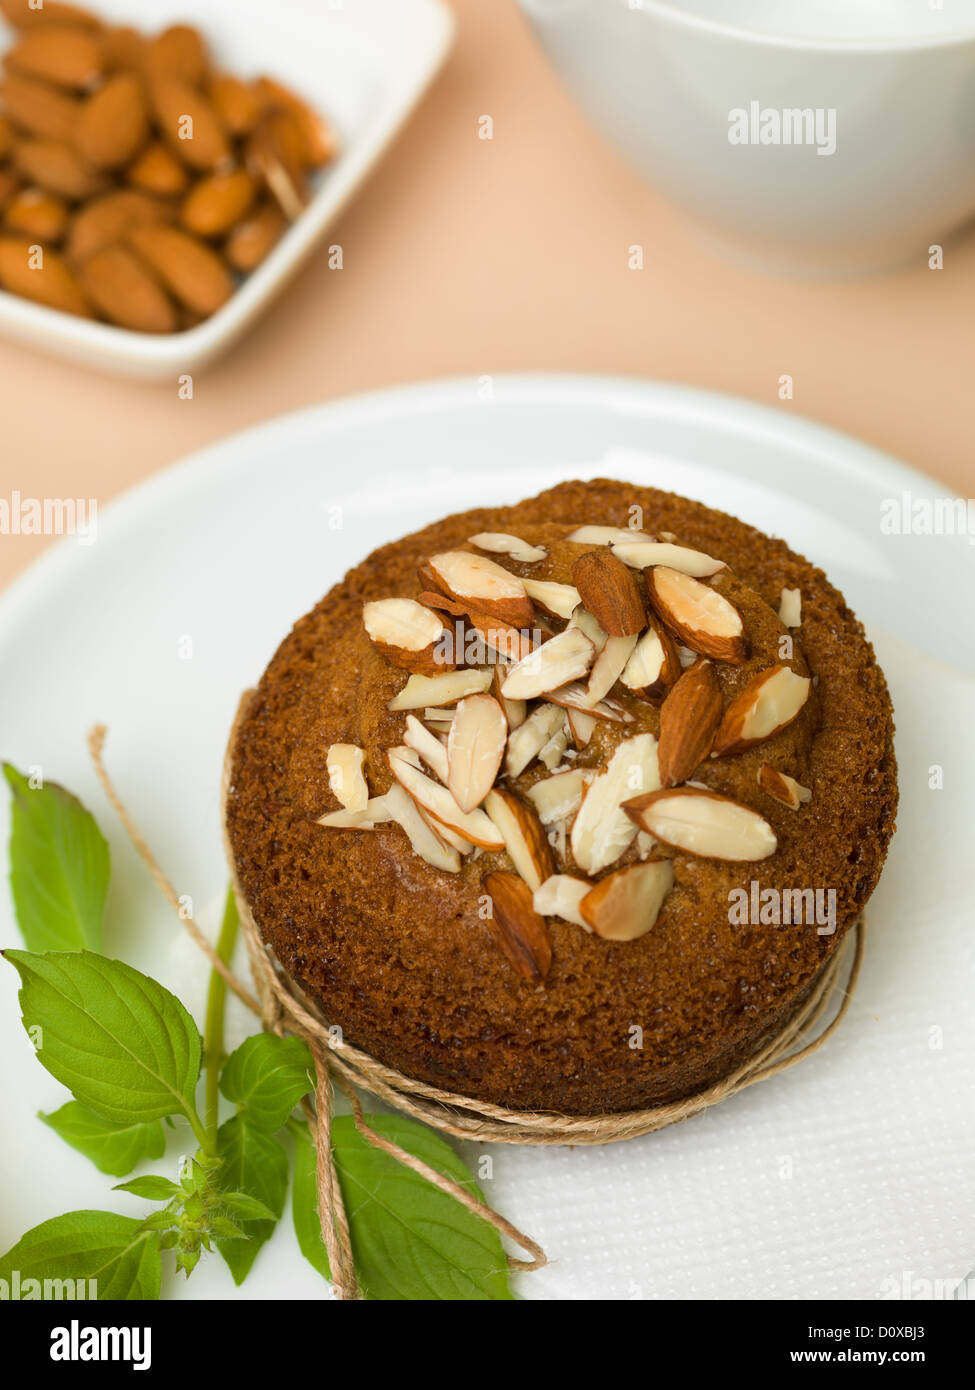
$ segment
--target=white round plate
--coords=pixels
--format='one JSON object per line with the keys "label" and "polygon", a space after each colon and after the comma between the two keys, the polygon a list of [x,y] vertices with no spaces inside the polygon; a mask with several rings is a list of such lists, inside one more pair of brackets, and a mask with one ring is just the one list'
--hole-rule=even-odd
{"label": "white round plate", "polygon": [[[226,881],[217,808],[221,759],[239,692],[256,679],[290,624],[372,548],[448,513],[477,505],[515,501],[568,478],[610,476],[672,489],[743,517],[820,563],[870,628],[893,684],[905,783],[898,851],[910,833],[933,866],[925,900],[913,855],[894,852],[874,904],[896,918],[869,957],[863,986],[839,1038],[804,1067],[671,1131],[599,1151],[495,1149],[489,1200],[547,1244],[553,1265],[518,1282],[523,1298],[773,1297],[881,1296],[884,1280],[912,1271],[961,1278],[975,1255],[972,1135],[968,1067],[949,1045],[934,1051],[924,1028],[937,1027],[969,1059],[973,1041],[962,960],[975,938],[935,861],[950,837],[936,817],[957,804],[949,782],[941,800],[924,791],[921,768],[942,761],[961,782],[957,750],[936,743],[969,704],[975,658],[968,537],[884,534],[880,518],[938,492],[934,484],[892,460],[790,414],[662,384],[588,377],[502,376],[418,385],[306,410],[229,439],[146,482],[99,513],[95,544],[62,539],[0,599],[2,756],[69,786],[96,813],[114,855],[105,949],[162,979],[201,1019],[207,971],[116,824],[86,760],[85,733],[94,722],[108,723],[107,765],[168,874],[208,927],[216,923]],[[146,1204],[122,1193],[34,1117],[67,1098],[32,1056],[20,1026],[14,971],[0,962],[0,1110],[4,1115],[0,1250],[37,1222],[71,1208],[100,1207],[138,1214]],[[327,1288],[297,1252],[287,1215],[239,1294],[247,1298],[324,1297]],[[187,1281],[166,1278],[165,1297],[217,1297],[234,1293],[228,1270],[214,1254]],[[6,894],[0,904],[0,942],[19,942]],[[951,971],[925,975],[929,951],[954,951]],[[233,1011],[231,1043],[250,1025]],[[910,929],[915,904],[927,938]],[[915,686],[924,694],[916,720],[911,712]],[[905,1197],[906,1163],[915,1199]]]}

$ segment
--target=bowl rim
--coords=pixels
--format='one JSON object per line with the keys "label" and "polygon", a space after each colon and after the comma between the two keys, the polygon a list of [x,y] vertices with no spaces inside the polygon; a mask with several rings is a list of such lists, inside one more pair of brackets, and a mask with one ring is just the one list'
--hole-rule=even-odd
{"label": "bowl rim", "polygon": [[[637,14],[650,14],[677,27],[701,31],[712,36],[758,45],[825,53],[854,53],[861,54],[899,52],[951,47],[975,43],[975,17],[967,27],[956,27],[943,33],[832,38],[778,33],[693,13],[679,7],[671,0],[616,0],[616,5]],[[537,16],[533,0],[520,0],[525,8]]]}

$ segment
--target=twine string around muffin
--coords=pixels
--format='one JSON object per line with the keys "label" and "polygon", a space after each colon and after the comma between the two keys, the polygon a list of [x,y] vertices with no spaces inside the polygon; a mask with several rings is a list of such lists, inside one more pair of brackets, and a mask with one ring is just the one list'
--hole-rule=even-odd
{"label": "twine string around muffin", "polygon": [[[782,1030],[766,1041],[752,1057],[719,1082],[694,1095],[645,1110],[586,1116],[515,1110],[452,1093],[400,1074],[345,1041],[279,965],[263,941],[239,884],[232,854],[227,857],[257,998],[245,987],[225,964],[185,908],[119,796],[103,764],[105,726],[95,726],[88,736],[89,751],[98,780],[137,852],[188,933],[234,993],[260,1019],[265,1030],[300,1037],[308,1045],[316,1067],[315,1105],[302,1103],[316,1149],[320,1225],[337,1299],[358,1297],[349,1229],[331,1143],[334,1080],[348,1099],[356,1129],[368,1143],[429,1180],[531,1255],[529,1261],[507,1255],[510,1268],[528,1271],[542,1268],[548,1260],[541,1246],[465,1189],[371,1128],[364,1116],[356,1087],[453,1138],[485,1142],[548,1146],[602,1145],[648,1134],[689,1118],[759,1082],[768,1080],[801,1062],[823,1046],[842,1023],[856,990],[864,953],[866,928],[862,913],[850,931],[852,960],[843,985],[848,951],[835,952],[820,973],[812,990]],[[224,767],[222,804],[227,790],[229,757]],[[824,1028],[822,1023],[833,1007],[836,1012]]]}

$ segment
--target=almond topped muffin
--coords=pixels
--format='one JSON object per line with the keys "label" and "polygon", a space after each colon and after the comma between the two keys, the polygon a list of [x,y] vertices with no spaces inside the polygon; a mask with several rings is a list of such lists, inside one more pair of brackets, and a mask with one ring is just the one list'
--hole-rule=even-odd
{"label": "almond topped muffin", "polygon": [[349,1042],[415,1080],[513,1108],[587,1115],[643,1108],[694,1094],[730,1073],[782,1027],[807,996],[877,884],[895,822],[897,796],[891,700],[861,625],[822,573],[779,541],[693,500],[617,481],[568,482],[514,506],[457,514],[372,553],[297,623],[271,660],[238,725],[231,750],[226,828],[240,886],[265,944]]}

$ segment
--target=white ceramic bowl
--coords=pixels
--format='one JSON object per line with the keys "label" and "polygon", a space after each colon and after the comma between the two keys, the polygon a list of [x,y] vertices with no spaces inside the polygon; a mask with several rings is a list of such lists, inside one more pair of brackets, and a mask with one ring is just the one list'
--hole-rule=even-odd
{"label": "white ceramic bowl", "polygon": [[[897,0],[519,0],[554,64],[586,111],[647,179],[665,192],[732,254],[772,270],[838,274],[885,269],[906,262],[926,264],[929,250],[975,213],[975,0]],[[783,111],[808,111],[796,142],[785,144]],[[780,142],[750,143],[773,135],[778,120]],[[830,119],[836,148],[829,152]]]}
{"label": "white ceramic bowl", "polygon": [[[220,63],[243,76],[268,73],[294,88],[337,129],[340,155],[318,178],[309,205],[262,264],[215,315],[189,331],[172,335],[149,335],[75,318],[0,291],[0,332],[95,367],[139,377],[162,379],[200,370],[230,346],[256,318],[318,246],[328,226],[386,148],[443,61],[453,36],[453,17],[443,0],[272,0],[198,0],[192,5],[164,0],[91,0],[91,7],[105,18],[151,31],[188,18],[201,29]],[[9,39],[14,32],[2,26],[0,33]]]}

